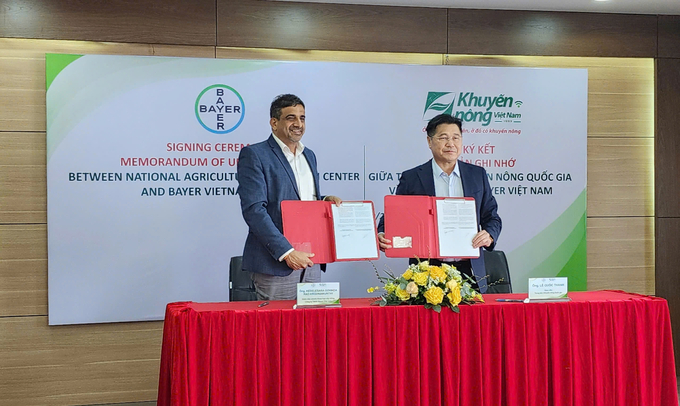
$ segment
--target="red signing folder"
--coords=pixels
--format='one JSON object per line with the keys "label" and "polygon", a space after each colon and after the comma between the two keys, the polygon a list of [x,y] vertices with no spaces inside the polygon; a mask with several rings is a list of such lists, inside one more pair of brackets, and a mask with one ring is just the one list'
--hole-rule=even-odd
{"label": "red signing folder", "polygon": [[[416,257],[421,259],[436,258],[441,258],[437,213],[437,200],[459,200],[472,201],[474,206],[474,199],[469,197],[461,198],[421,196],[389,195],[384,198],[384,214],[385,238],[392,240],[392,248],[385,250],[385,255],[389,257],[404,258],[412,258]],[[456,258],[475,258],[479,256],[461,255],[455,255]]]}
{"label": "red signing folder", "polygon": [[[374,220],[369,227],[364,227],[360,235],[354,235],[350,238],[345,238],[341,241],[336,241],[336,235],[343,223],[336,226],[333,215],[333,207],[334,203],[326,201],[310,201],[288,200],[281,202],[282,217],[284,234],[295,250],[314,253],[314,257],[311,258],[314,263],[330,263],[338,261],[375,260],[379,258],[378,249],[377,233]],[[363,249],[362,252],[375,251],[375,254],[365,257],[343,257],[338,254],[338,243],[345,256],[347,253],[346,248],[347,242],[355,244],[359,241],[368,241],[364,248],[368,245],[370,249]],[[353,204],[370,204],[371,219],[375,218],[372,202],[344,202],[338,209],[351,209]],[[340,237],[347,236],[344,232]],[[373,244],[376,250],[371,249]]]}

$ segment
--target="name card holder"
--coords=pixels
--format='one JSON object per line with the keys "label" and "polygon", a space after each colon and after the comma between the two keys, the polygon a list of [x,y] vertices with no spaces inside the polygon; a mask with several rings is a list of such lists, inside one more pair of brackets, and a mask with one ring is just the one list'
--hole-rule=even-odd
{"label": "name card holder", "polygon": [[568,277],[557,277],[553,278],[528,278],[528,298],[523,302],[528,303],[551,302],[562,302],[572,300],[568,296]]}
{"label": "name card holder", "polygon": [[294,309],[301,308],[341,307],[340,298],[340,284],[337,282],[328,282],[324,283],[297,283],[297,304],[293,306]]}

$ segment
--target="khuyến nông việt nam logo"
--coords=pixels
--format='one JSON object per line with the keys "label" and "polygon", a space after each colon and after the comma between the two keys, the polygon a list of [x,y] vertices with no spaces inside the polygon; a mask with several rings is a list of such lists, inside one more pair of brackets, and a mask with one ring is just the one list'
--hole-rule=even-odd
{"label": "khuy\u1ebfn n\u00f4ng vi\u1ec7t nam logo", "polygon": [[428,92],[423,115],[423,120],[428,121],[437,115],[442,114],[448,114],[453,115],[453,111],[456,93],[452,92]]}
{"label": "khuy\u1ebfn n\u00f4ng vi\u1ec7t nam logo", "polygon": [[500,94],[483,94],[472,91],[452,92],[434,92],[430,91],[427,95],[422,120],[427,121],[440,114],[448,114],[460,118],[463,122],[479,124],[484,127],[494,123],[513,124],[521,124],[523,116],[522,109],[523,102],[510,95]]}

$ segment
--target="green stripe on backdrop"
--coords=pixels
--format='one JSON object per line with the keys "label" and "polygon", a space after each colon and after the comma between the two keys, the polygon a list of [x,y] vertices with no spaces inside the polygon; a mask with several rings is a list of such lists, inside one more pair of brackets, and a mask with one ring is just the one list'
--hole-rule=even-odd
{"label": "green stripe on backdrop", "polygon": [[[46,54],[47,61],[46,70],[47,80],[51,87],[47,93],[46,98],[47,156],[48,163],[54,152],[62,141],[77,124],[84,120],[97,109],[119,96],[140,87],[159,82],[171,83],[176,80],[213,77],[216,82],[210,84],[221,83],[232,75],[265,69],[288,62],[166,57],[154,56],[90,55]],[[68,65],[77,60],[78,64]]]}
{"label": "green stripe on backdrop", "polygon": [[69,54],[59,54],[45,53],[46,73],[46,90],[48,90],[53,81],[60,72],[75,60],[79,59],[83,55]]}
{"label": "green stripe on backdrop", "polygon": [[[579,242],[568,261],[557,275],[559,277],[569,277],[568,285],[569,291],[583,291],[587,290],[587,245],[585,228],[586,230],[586,217],[584,214],[582,221],[582,227],[580,221],[579,227],[575,228],[573,235],[576,239],[580,236]],[[581,227],[584,230],[581,233]]]}
{"label": "green stripe on backdrop", "polygon": [[514,266],[520,266],[529,270],[526,274],[528,278],[564,276],[569,278],[569,291],[581,291],[587,289],[587,260],[586,237],[586,192],[585,188],[569,207],[554,221],[541,232],[521,246],[507,254],[510,263]]}

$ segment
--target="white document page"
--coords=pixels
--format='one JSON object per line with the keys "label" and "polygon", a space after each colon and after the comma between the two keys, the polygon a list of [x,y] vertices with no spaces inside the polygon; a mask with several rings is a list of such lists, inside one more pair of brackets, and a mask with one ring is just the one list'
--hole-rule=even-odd
{"label": "white document page", "polygon": [[479,249],[472,248],[472,240],[478,231],[478,227],[476,217],[475,204],[475,200],[455,199],[446,199],[442,200],[436,200],[439,247],[439,255],[441,258],[458,257],[479,257]]}
{"label": "white document page", "polygon": [[351,259],[374,258],[378,257],[377,244],[377,238],[375,227],[372,203],[356,202],[343,202],[340,206],[332,205],[332,209],[336,254],[336,259]]}

